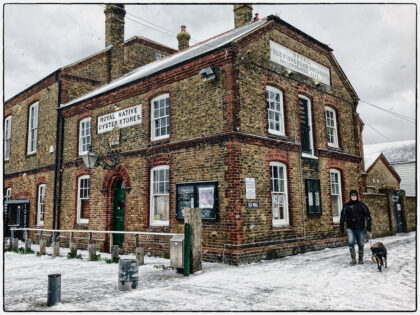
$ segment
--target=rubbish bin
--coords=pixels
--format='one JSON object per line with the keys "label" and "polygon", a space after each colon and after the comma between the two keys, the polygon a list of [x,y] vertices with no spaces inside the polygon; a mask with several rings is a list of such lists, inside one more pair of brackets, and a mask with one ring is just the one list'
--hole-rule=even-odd
{"label": "rubbish bin", "polygon": [[138,286],[138,263],[136,259],[121,259],[120,258],[119,263],[118,289],[122,291],[130,290],[132,289],[136,289]]}
{"label": "rubbish bin", "polygon": [[170,241],[170,266],[178,269],[183,269],[184,267],[184,236],[185,235],[181,234],[180,235],[176,235],[171,238]]}

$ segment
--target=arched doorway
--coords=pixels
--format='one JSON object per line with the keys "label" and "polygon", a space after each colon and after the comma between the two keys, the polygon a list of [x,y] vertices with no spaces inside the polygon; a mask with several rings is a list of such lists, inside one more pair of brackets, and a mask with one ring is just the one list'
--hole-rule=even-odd
{"label": "arched doorway", "polygon": [[[112,218],[112,231],[124,231],[125,227],[124,228],[125,212],[125,183],[122,178],[118,178],[115,182],[112,188],[113,203]],[[124,241],[124,234],[113,234],[113,245],[117,245],[121,248]]]}

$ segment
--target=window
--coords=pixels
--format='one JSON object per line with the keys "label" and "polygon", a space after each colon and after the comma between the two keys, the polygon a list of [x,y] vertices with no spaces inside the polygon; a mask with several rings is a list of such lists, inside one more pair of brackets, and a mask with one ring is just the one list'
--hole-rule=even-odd
{"label": "window", "polygon": [[307,215],[310,216],[320,216],[322,213],[321,196],[320,187],[320,183],[319,179],[306,179],[305,182],[306,189],[307,209]]}
{"label": "window", "polygon": [[37,214],[37,225],[43,225],[44,223],[44,215],[45,195],[45,190],[46,186],[45,184],[41,184],[38,188],[38,195]]}
{"label": "window", "polygon": [[151,136],[152,140],[157,140],[169,137],[169,94],[164,94],[152,100],[151,105],[152,103],[152,115],[151,119],[152,123],[152,127]]}
{"label": "window", "polygon": [[266,90],[266,99],[268,106],[268,132],[272,134],[279,135],[285,135],[284,126],[283,102],[283,96],[281,91],[272,87],[268,86]]}
{"label": "window", "polygon": [[159,166],[151,169],[151,184],[150,217],[150,225],[153,226],[169,225],[169,166]]}
{"label": "window", "polygon": [[77,223],[88,223],[89,215],[89,207],[90,183],[90,179],[89,175],[83,175],[85,176],[80,176],[78,180],[78,189],[77,212]]}
{"label": "window", "polygon": [[332,108],[328,107],[327,106],[325,111],[326,115],[326,129],[328,145],[334,147],[338,147],[337,125],[336,112]]}
{"label": "window", "polygon": [[79,155],[85,154],[89,151],[91,143],[91,118],[88,118],[81,120],[79,124]]}
{"label": "window", "polygon": [[11,200],[12,194],[12,188],[7,188],[5,194],[5,201]]}
{"label": "window", "polygon": [[12,116],[11,115],[7,117],[4,122],[4,159],[5,161],[9,160],[10,156],[10,149],[11,131],[11,120]]}
{"label": "window", "polygon": [[200,208],[202,212],[202,221],[213,221],[217,220],[218,201],[217,188],[217,182],[202,182],[198,183],[194,183],[176,184],[176,219],[180,220],[184,220],[184,208]]}
{"label": "window", "polygon": [[270,181],[272,201],[272,206],[273,226],[284,226],[289,225],[288,205],[287,190],[286,165],[276,162],[270,162]]}
{"label": "window", "polygon": [[37,148],[37,138],[38,116],[38,102],[37,102],[30,106],[29,111],[28,137],[27,152],[29,154],[35,153]]}
{"label": "window", "polygon": [[302,152],[310,156],[314,156],[313,142],[312,127],[311,104],[310,99],[304,96],[300,95],[299,97],[300,117],[300,128],[301,136]]}
{"label": "window", "polygon": [[8,207],[7,220],[7,225],[10,226],[20,226],[20,219],[21,205],[13,205]]}
{"label": "window", "polygon": [[339,223],[342,207],[342,203],[341,182],[341,178],[340,171],[334,169],[330,169],[330,180],[331,190],[332,210],[333,222],[335,223]]}

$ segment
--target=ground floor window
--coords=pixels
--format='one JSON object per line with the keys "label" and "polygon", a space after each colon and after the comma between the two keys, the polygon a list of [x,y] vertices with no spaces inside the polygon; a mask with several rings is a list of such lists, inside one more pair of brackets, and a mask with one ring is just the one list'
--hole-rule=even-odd
{"label": "ground floor window", "polygon": [[340,216],[342,208],[342,201],[341,184],[341,180],[340,171],[339,171],[335,169],[330,169],[330,178],[331,192],[332,210],[333,222],[337,224],[340,220]]}
{"label": "ground floor window", "polygon": [[77,223],[88,223],[89,215],[90,193],[90,179],[89,175],[83,175],[85,176],[80,176],[78,180],[78,189],[77,212]]}
{"label": "ground floor window", "polygon": [[270,178],[272,202],[272,208],[273,226],[285,226],[289,225],[288,203],[287,192],[287,187],[286,168],[285,164],[277,162],[270,162]]}
{"label": "ground floor window", "polygon": [[38,195],[37,214],[37,225],[43,225],[44,223],[44,215],[45,195],[45,190],[46,186],[45,184],[41,184],[38,188]]}
{"label": "ground floor window", "polygon": [[165,165],[152,168],[151,173],[151,182],[150,215],[150,225],[155,226],[162,226],[169,225],[169,166]]}

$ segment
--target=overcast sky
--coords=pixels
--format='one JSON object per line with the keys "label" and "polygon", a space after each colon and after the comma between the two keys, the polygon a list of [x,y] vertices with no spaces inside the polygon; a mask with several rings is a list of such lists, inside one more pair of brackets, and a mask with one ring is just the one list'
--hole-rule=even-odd
{"label": "overcast sky", "polygon": [[[412,4],[302,4],[290,5],[253,5],[253,12],[258,13],[261,18],[275,13],[290,24],[331,47],[334,55],[340,64],[361,100],[358,107],[358,112],[365,123],[364,136],[364,144],[413,139],[415,138],[415,124],[398,118],[364,103],[361,101],[416,119],[416,7]],[[67,4],[7,4],[3,7],[4,13],[4,99],[8,99],[61,67],[67,65],[105,48],[105,26],[104,5],[96,4],[85,5]],[[126,5],[125,40],[137,35],[144,36],[177,49],[177,41],[174,34],[178,33],[181,25],[186,25],[193,44],[233,28],[233,5],[194,5],[190,4],[174,5]],[[147,21],[154,23],[148,25]]]}

